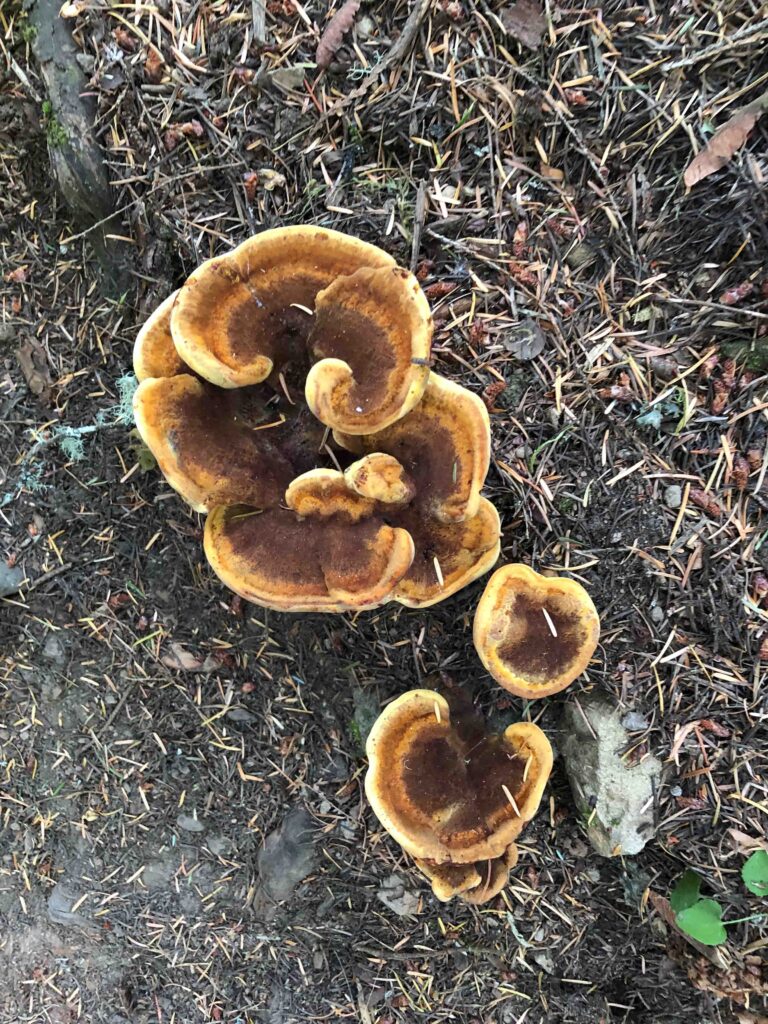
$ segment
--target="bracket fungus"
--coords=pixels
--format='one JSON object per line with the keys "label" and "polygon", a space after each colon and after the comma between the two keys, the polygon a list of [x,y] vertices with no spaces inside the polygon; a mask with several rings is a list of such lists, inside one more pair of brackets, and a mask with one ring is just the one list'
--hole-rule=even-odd
{"label": "bracket fungus", "polygon": [[600,630],[598,613],[587,591],[577,582],[568,578],[542,576],[524,564],[511,564],[500,567],[490,579],[476,609],[473,634],[475,647],[486,669],[503,688],[519,696],[529,699],[549,696],[563,690],[585,670],[597,646]]}
{"label": "bracket fungus", "polygon": [[552,766],[552,749],[545,735],[537,726],[526,722],[512,724],[501,734],[488,734],[482,717],[452,691],[447,698],[434,690],[420,689],[403,694],[386,707],[374,725],[366,743],[369,766],[365,781],[366,795],[379,821],[431,881],[435,895],[443,901],[458,895],[467,902],[484,903],[505,887],[509,869],[517,862],[516,840],[538,809]]}
{"label": "bracket fungus", "polygon": [[370,608],[390,600],[418,608],[441,601],[489,570],[500,555],[500,522],[494,506],[480,494],[490,461],[490,423],[479,397],[429,370],[433,324],[428,304],[415,277],[377,247],[337,232],[306,225],[263,231],[228,254],[206,261],[151,315],[136,339],[133,364],[140,382],[134,401],[137,428],[169,483],[195,510],[208,513],[204,551],[222,581],[250,601],[285,611],[337,611]]}

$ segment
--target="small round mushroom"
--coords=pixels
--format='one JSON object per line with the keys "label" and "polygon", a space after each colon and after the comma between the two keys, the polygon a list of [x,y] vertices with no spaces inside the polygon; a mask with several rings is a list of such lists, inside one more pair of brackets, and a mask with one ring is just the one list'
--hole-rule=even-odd
{"label": "small round mushroom", "polygon": [[375,246],[339,232],[312,226],[292,226],[268,230],[253,236],[229,254],[206,261],[193,272],[180,289],[171,314],[171,328],[176,348],[184,362],[203,378],[223,388],[233,388],[258,383],[291,362],[303,366],[309,362],[307,343],[314,326],[315,297],[337,279],[365,268],[395,267],[394,259]]}
{"label": "small round mushroom", "polygon": [[231,589],[250,602],[284,611],[342,611],[375,607],[390,599],[393,591],[410,566],[414,553],[413,541],[406,530],[387,525],[377,513],[378,503],[353,491],[342,472],[318,468],[295,479],[286,490],[286,508],[274,508],[261,512],[242,506],[214,508],[206,522],[204,538],[206,557],[219,578]]}
{"label": "small round mushroom", "polygon": [[151,378],[169,377],[189,371],[177,353],[173,341],[170,324],[171,313],[178,291],[174,291],[158,306],[143,325],[136,338],[133,354],[134,371],[139,382]]}
{"label": "small round mushroom", "polygon": [[388,504],[404,504],[410,501],[415,493],[415,487],[400,463],[391,455],[374,452],[350,465],[344,472],[345,479],[352,490],[365,497]]}
{"label": "small round mushroom", "polygon": [[257,428],[260,420],[266,413],[261,397],[252,390],[229,392],[218,389],[185,372],[174,376],[144,379],[136,390],[133,401],[135,422],[142,438],[156,459],[161,471],[169,483],[197,511],[204,511],[218,504],[243,502],[259,507],[268,507],[278,504],[295,473],[294,466],[272,442],[273,431]]}
{"label": "small round mushroom", "polygon": [[539,727],[525,722],[510,725],[503,734],[489,735],[458,713],[454,723],[448,700],[434,690],[411,690],[388,705],[375,723],[366,743],[369,766],[365,784],[367,796],[379,821],[404,850],[422,862],[438,865],[474,864],[503,857],[538,808],[552,765],[552,749]]}
{"label": "small round mushroom", "polygon": [[480,492],[488,470],[490,458],[490,422],[486,407],[478,397],[463,387],[432,372],[421,400],[412,411],[385,429],[365,436],[356,436],[335,430],[334,435],[340,445],[353,453],[362,455],[374,451],[387,453],[394,456],[413,480],[416,491],[415,503],[430,517],[445,523],[459,522],[476,514],[480,505]]}
{"label": "small round mushroom", "polygon": [[549,696],[564,689],[585,670],[597,646],[600,632],[599,617],[591,598],[579,583],[568,578],[542,576],[524,564],[511,564],[500,567],[490,579],[476,609],[473,634],[475,647],[485,667],[498,683],[510,692],[527,699]]}
{"label": "small round mushroom", "polygon": [[313,328],[309,340],[310,350],[317,361],[307,376],[305,389],[306,401],[318,419],[335,430],[358,435],[382,430],[411,410],[421,400],[430,372],[428,366],[433,326],[429,305],[414,275],[399,267],[360,270],[349,276],[340,277],[317,295]]}

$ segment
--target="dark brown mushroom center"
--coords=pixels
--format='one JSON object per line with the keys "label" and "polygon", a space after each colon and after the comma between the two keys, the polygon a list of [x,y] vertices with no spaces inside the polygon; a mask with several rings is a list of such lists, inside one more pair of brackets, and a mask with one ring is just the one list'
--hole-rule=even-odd
{"label": "dark brown mushroom center", "polygon": [[314,304],[317,293],[327,282],[310,276],[298,275],[276,284],[273,279],[260,288],[258,276],[247,281],[251,299],[233,307],[228,320],[227,332],[232,354],[236,360],[249,361],[257,355],[265,355],[274,361],[276,370],[285,367],[294,367],[302,388],[309,365],[307,341],[314,325]]}
{"label": "dark brown mushroom center", "polygon": [[185,393],[178,397],[174,409],[169,405],[167,418],[172,425],[168,431],[168,441],[184,471],[194,476],[195,467],[200,465],[214,478],[229,482],[228,491],[219,493],[219,501],[254,501],[254,480],[258,480],[265,507],[280,504],[289,483],[298,475],[314,468],[334,465],[334,458],[349,459],[348,454],[336,446],[321,423],[315,420],[302,397],[291,404],[281,390],[275,393],[269,383],[236,389],[222,389],[201,380],[202,392],[198,394]]}
{"label": "dark brown mushroom center", "polygon": [[416,503],[422,507],[440,504],[456,492],[458,476],[458,457],[452,433],[432,418],[420,415],[418,407],[404,419],[402,427],[396,423],[382,439],[373,438],[376,449],[391,455],[396,458],[413,480],[416,488]]}
{"label": "dark brown mushroom center", "polygon": [[389,377],[396,366],[396,358],[387,334],[380,324],[353,309],[335,303],[324,305],[318,310],[309,344],[316,359],[337,358],[350,366],[355,381],[349,398],[356,412],[365,413],[370,404],[380,399]]}
{"label": "dark brown mushroom center", "polygon": [[499,656],[514,673],[535,683],[545,683],[565,672],[578,656],[587,640],[586,631],[577,612],[562,607],[557,595],[551,594],[538,598],[529,593],[519,593],[506,611],[508,626],[508,638],[499,645]]}
{"label": "dark brown mushroom center", "polygon": [[461,738],[455,729],[446,732],[445,725],[438,722],[436,717],[434,722],[424,726],[409,749],[403,765],[402,778],[408,799],[427,816],[438,821],[436,830],[446,844],[468,845],[489,836],[498,826],[498,821],[517,816],[509,798],[510,793],[515,800],[523,785],[525,759],[518,756],[500,736],[483,736],[471,743]]}
{"label": "dark brown mushroom center", "polygon": [[371,561],[366,552],[374,546],[381,523],[375,518],[351,524],[347,516],[338,515],[319,520],[310,518],[302,519],[292,511],[282,508],[270,509],[258,515],[243,507],[238,515],[233,515],[227,523],[227,538],[234,560],[243,565],[251,565],[256,576],[270,580],[275,590],[300,591],[308,586],[324,594],[328,573],[332,571],[334,582],[340,582],[352,592],[363,591],[370,585]]}

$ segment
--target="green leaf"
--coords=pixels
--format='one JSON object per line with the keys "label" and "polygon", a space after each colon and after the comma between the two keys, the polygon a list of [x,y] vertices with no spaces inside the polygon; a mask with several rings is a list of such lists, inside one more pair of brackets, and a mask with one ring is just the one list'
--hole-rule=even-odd
{"label": "green leaf", "polygon": [[683,874],[670,895],[670,904],[676,915],[694,905],[699,900],[701,879],[694,871],[688,869]]}
{"label": "green leaf", "polygon": [[676,915],[676,921],[681,930],[703,945],[714,946],[725,942],[727,937],[726,930],[722,922],[722,908],[715,900],[706,899],[699,901]]}
{"label": "green leaf", "polygon": [[762,849],[758,849],[747,859],[742,868],[742,880],[749,891],[756,895],[764,897],[768,896],[768,853]]}

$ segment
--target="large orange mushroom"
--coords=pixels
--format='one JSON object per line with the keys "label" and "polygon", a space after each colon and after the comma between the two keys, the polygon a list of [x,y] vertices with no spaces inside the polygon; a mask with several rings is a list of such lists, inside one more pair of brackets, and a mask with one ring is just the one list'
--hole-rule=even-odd
{"label": "large orange mushroom", "polygon": [[172,309],[171,326],[174,342],[183,361],[202,377],[223,388],[240,387],[261,382],[290,363],[307,361],[307,342],[313,329],[316,294],[340,277],[350,275],[362,268],[395,267],[393,258],[375,246],[339,232],[311,226],[294,226],[267,230],[248,239],[230,253],[202,263],[182,285]]}
{"label": "large orange mushroom", "polygon": [[357,435],[379,431],[407,414],[422,398],[430,373],[428,365],[433,327],[429,305],[415,277],[400,267],[362,270],[351,275],[339,278],[318,294],[309,344],[314,358],[319,359],[308,373],[305,388],[306,402],[318,419],[335,430]]}
{"label": "large orange mushroom", "polygon": [[510,692],[528,699],[549,696],[564,689],[585,670],[596,648],[600,632],[599,616],[587,591],[577,582],[568,578],[543,576],[524,564],[511,564],[500,567],[490,579],[476,609],[473,634],[476,649],[485,667],[499,684]]}
{"label": "large orange mushroom", "polygon": [[367,608],[389,600],[420,608],[444,599],[490,569],[499,554],[500,524],[495,508],[480,494],[490,459],[490,428],[485,406],[473,393],[429,371],[432,318],[418,281],[375,246],[324,228],[300,226],[262,232],[230,253],[203,263],[151,316],[137,337],[133,358],[140,383],[133,401],[137,427],[168,481],[196,510],[211,512],[205,535],[206,554],[222,581],[252,601],[282,610]]}
{"label": "large orange mushroom", "polygon": [[528,722],[515,723],[498,735],[488,734],[480,716],[468,713],[455,698],[426,688],[407,692],[387,706],[374,725],[366,743],[369,766],[365,784],[368,798],[379,821],[433,882],[434,890],[439,898],[485,892],[488,899],[503,887],[508,868],[516,859],[515,841],[537,810],[552,766],[552,749],[540,728]]}

